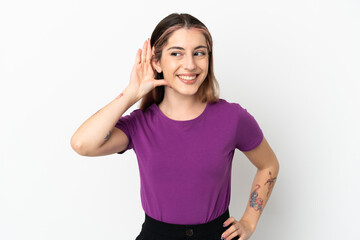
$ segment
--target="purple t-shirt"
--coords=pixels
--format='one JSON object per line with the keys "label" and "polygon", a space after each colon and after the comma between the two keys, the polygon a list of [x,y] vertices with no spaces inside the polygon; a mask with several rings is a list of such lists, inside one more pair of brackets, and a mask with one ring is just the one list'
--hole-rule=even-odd
{"label": "purple t-shirt", "polygon": [[189,225],[206,223],[216,218],[225,212],[229,205],[231,192],[231,175],[232,161],[235,148],[245,152],[259,146],[263,138],[263,133],[253,116],[237,103],[230,103],[220,97],[219,102],[207,105],[204,111],[197,117],[190,120],[180,121],[171,119],[161,112],[157,105],[153,104],[144,112],[139,108],[129,114],[121,117],[115,126],[120,129],[127,135],[129,142],[127,149],[119,153],[125,153],[129,148],[135,151],[138,163],[140,176],[140,192],[142,205],[144,212],[154,219],[168,223]]}

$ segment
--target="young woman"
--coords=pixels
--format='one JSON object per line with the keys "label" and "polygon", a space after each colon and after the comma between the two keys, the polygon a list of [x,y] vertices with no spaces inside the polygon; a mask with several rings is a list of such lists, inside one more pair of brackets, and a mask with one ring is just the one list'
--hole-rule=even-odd
{"label": "young woman", "polygon": [[[138,50],[128,86],[117,97],[82,124],[71,139],[71,146],[78,153],[85,156],[99,156],[117,153],[121,154],[131,148],[136,152],[140,173],[142,206],[145,213],[145,220],[141,231],[136,240],[200,239],[204,240],[227,239],[248,239],[255,230],[257,223],[270,195],[279,171],[279,165],[276,157],[263,135],[262,131],[253,116],[237,103],[231,103],[219,97],[219,87],[213,71],[212,37],[204,24],[191,15],[174,13],[163,19],[156,27],[150,39],[146,40],[142,49]],[[229,215],[229,210],[231,183],[231,167],[235,148],[240,149],[255,166],[257,170],[252,186],[249,202],[241,219],[237,220]],[[129,115],[122,116],[128,109],[141,99],[140,109],[133,110]]]}

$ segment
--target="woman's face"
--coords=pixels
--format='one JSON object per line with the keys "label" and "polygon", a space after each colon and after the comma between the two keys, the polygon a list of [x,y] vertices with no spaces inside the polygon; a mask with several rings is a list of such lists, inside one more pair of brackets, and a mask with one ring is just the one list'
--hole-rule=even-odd
{"label": "woman's face", "polygon": [[162,56],[159,62],[155,63],[154,67],[158,73],[163,72],[164,78],[172,89],[184,95],[192,95],[196,93],[198,89],[205,79],[208,73],[209,58],[206,40],[203,34],[199,31],[192,29],[183,28],[176,31],[171,35],[162,51]]}

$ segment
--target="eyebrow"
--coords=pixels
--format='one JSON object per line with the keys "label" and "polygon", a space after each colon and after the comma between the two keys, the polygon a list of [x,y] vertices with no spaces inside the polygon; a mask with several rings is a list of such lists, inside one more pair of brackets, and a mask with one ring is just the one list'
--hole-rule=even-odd
{"label": "eyebrow", "polygon": [[[169,50],[173,49],[186,50],[184,48],[176,46],[174,46],[167,49],[168,52]],[[207,47],[202,45],[201,45],[199,46],[198,46],[194,48],[195,50],[201,48],[206,48],[207,50]]]}

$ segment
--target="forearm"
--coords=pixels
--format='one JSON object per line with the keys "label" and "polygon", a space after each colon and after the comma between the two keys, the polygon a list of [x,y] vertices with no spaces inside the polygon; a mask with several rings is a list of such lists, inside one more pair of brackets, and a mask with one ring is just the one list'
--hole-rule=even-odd
{"label": "forearm", "polygon": [[114,126],[119,119],[133,104],[137,102],[136,98],[132,91],[125,87],[125,90],[121,93],[113,100],[94,114],[81,125],[74,134],[71,139],[71,145],[79,152],[86,154],[86,152],[90,151],[99,147],[108,139]]}
{"label": "forearm", "polygon": [[258,169],[253,181],[250,195],[248,203],[245,211],[242,217],[242,220],[247,221],[252,227],[254,231],[262,212],[266,205],[267,201],[268,201],[276,181],[279,170],[279,165],[275,165],[270,167],[262,169]]}

